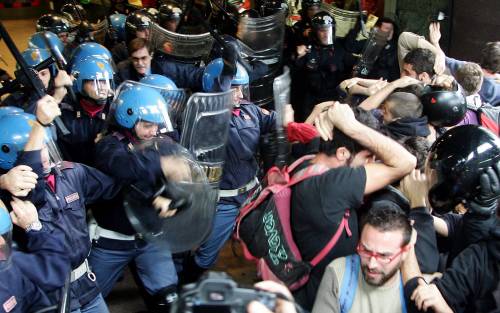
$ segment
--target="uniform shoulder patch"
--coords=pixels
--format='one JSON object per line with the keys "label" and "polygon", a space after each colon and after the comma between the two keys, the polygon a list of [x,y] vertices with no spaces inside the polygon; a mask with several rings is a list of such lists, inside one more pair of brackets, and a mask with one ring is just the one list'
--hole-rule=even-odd
{"label": "uniform shoulder patch", "polygon": [[65,161],[63,161],[61,165],[61,169],[63,170],[67,169],[71,169],[75,167],[73,162]]}
{"label": "uniform shoulder patch", "polygon": [[268,109],[260,108],[261,112],[265,115],[270,115],[270,111],[266,110]]}
{"label": "uniform shoulder patch", "polygon": [[4,311],[8,313],[9,312],[13,311],[17,304],[17,300],[16,300],[15,296],[11,296],[10,298],[3,303],[3,307]]}

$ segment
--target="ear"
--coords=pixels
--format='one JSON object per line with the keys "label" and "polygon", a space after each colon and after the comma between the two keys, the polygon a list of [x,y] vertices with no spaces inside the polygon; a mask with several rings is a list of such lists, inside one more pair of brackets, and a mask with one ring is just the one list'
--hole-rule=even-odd
{"label": "ear", "polygon": [[418,80],[420,80],[422,82],[426,84],[430,84],[432,80],[430,75],[426,72],[421,72],[423,73],[418,74]]}
{"label": "ear", "polygon": [[342,163],[344,163],[348,161],[351,156],[351,154],[349,150],[344,147],[339,147],[336,151],[336,158]]}

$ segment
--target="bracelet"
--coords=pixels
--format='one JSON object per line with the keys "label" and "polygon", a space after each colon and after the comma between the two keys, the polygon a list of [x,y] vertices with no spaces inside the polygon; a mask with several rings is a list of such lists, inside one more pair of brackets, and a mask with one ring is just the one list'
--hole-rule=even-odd
{"label": "bracelet", "polygon": [[45,124],[41,122],[38,118],[36,118],[36,122],[40,124],[41,126],[45,127],[49,124]]}
{"label": "bracelet", "polygon": [[28,226],[25,230],[26,233],[33,231],[40,231],[42,229],[42,225],[40,221],[38,220],[28,225]]}

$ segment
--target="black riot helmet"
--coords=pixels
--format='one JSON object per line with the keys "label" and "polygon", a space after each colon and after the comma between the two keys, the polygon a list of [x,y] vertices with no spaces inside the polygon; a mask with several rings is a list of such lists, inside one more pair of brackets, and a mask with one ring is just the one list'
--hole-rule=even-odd
{"label": "black riot helmet", "polygon": [[86,11],[81,4],[76,4],[68,3],[63,5],[60,11],[64,16],[75,23],[79,23],[80,21],[87,20],[87,15]]}
{"label": "black riot helmet", "polygon": [[68,33],[73,31],[74,27],[67,18],[61,15],[49,13],[43,15],[37,20],[36,29],[38,32],[43,31],[49,31],[53,33],[57,34],[65,32]]}
{"label": "black riot helmet", "polygon": [[261,12],[263,17],[266,16],[270,16],[279,12],[280,11],[284,11],[286,16],[288,11],[288,6],[286,2],[282,0],[265,0],[261,5]]}
{"label": "black riot helmet", "polygon": [[464,118],[467,110],[467,104],[464,95],[458,90],[458,86],[455,84],[452,91],[447,90],[442,87],[429,85],[425,87],[420,98],[423,106],[423,114],[427,116],[429,123],[437,127],[449,127],[457,124]]}
{"label": "black riot helmet", "polygon": [[302,0],[301,5],[301,13],[302,19],[306,19],[307,20],[311,19],[314,15],[320,11],[321,2],[323,1],[319,0]]}
{"label": "black riot helmet", "polygon": [[138,10],[131,13],[127,17],[125,25],[126,37],[127,42],[131,41],[132,39],[136,38],[136,31],[144,31],[148,30],[150,25],[153,21],[153,17],[148,13],[142,10]]}
{"label": "black riot helmet", "polygon": [[490,131],[482,127],[475,125],[462,125],[449,130],[436,140],[432,146],[427,159],[426,168],[426,173],[431,184],[428,196],[431,206],[435,211],[441,214],[449,212],[458,204],[471,199],[478,194],[480,184],[479,182],[481,174],[485,172],[487,168],[492,166],[500,160],[500,139]]}
{"label": "black riot helmet", "polygon": [[159,7],[159,22],[160,26],[166,29],[171,31],[175,31],[180,21],[183,16],[183,12],[180,6],[176,3],[172,1],[173,2],[167,2],[163,4]]}
{"label": "black riot helmet", "polygon": [[328,13],[323,11],[314,15],[311,21],[312,26],[315,33],[315,38],[318,44],[325,46],[330,46],[334,44],[335,38],[335,34],[336,26],[335,19]]}

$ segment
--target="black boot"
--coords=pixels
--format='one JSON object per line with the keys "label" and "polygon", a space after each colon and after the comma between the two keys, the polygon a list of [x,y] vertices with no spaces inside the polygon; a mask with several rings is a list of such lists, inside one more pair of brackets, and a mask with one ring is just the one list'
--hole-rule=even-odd
{"label": "black boot", "polygon": [[146,305],[149,313],[169,313],[173,302],[177,300],[178,296],[177,291],[177,285],[171,285],[164,288],[154,295],[150,295],[146,299]]}
{"label": "black boot", "polygon": [[193,255],[189,255],[185,260],[183,266],[183,270],[180,277],[179,278],[179,285],[181,286],[192,283],[197,282],[204,272],[208,270],[208,269],[200,267],[196,262]]}

